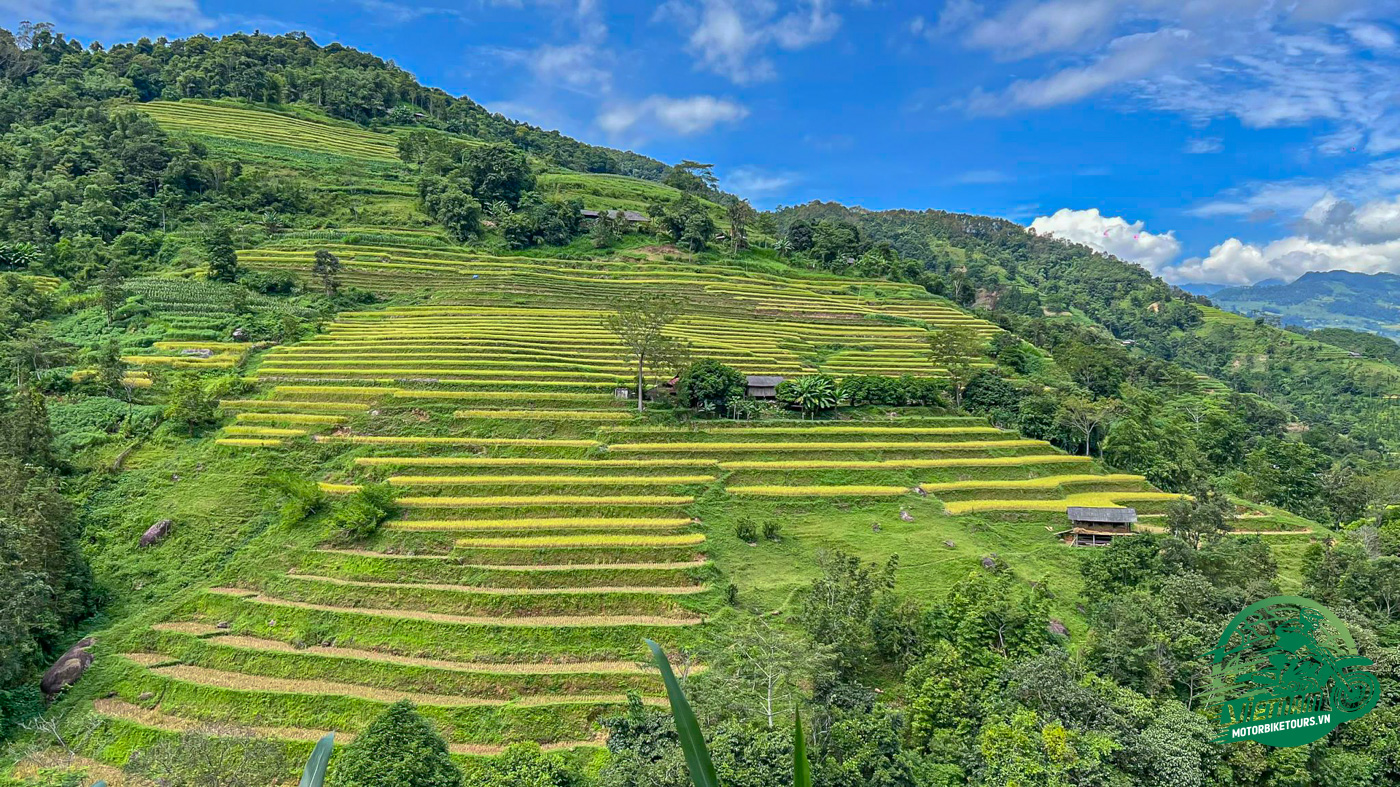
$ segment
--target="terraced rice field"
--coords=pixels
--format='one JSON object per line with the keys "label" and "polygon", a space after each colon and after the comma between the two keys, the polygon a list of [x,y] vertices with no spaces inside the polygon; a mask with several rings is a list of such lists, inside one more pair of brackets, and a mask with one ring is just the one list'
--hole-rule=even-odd
{"label": "terraced rice field", "polygon": [[[598,746],[600,717],[616,712],[630,690],[664,703],[662,684],[638,666],[647,636],[680,648],[703,638],[706,620],[724,608],[723,577],[706,555],[711,532],[692,513],[701,499],[739,507],[770,499],[840,507],[932,495],[951,511],[1055,509],[1080,500],[1165,500],[1136,477],[1094,475],[1091,462],[968,417],[905,415],[878,421],[804,421],[792,418],[668,427],[640,418],[615,389],[630,389],[630,367],[616,340],[602,326],[605,303],[644,287],[663,285],[686,298],[692,310],[670,331],[698,356],[719,359],[752,374],[940,374],[925,361],[925,334],[952,324],[969,324],[986,337],[998,330],[900,284],[857,289],[844,279],[772,280],[727,269],[629,261],[580,262],[486,257],[419,248],[337,247],[354,284],[390,293],[432,287],[431,304],[343,313],[316,338],[264,353],[253,370],[261,390],[221,403],[234,416],[219,439],[231,451],[306,450],[332,457],[321,487],[337,498],[375,481],[399,490],[400,513],[363,544],[327,543],[296,557],[285,573],[240,587],[208,589],[144,635],[125,657],[118,693],[98,710],[123,724],[176,729],[244,707],[245,722],[295,741],[330,728],[353,736],[387,703],[409,696],[437,721],[459,753],[489,753],[522,738],[554,747]],[[245,265],[306,272],[311,250],[279,248],[243,253]],[[157,709],[139,699],[148,692],[161,698]]]}
{"label": "terraced rice field", "polygon": [[138,110],[150,116],[164,128],[264,145],[275,145],[298,149],[307,149],[354,158],[388,160],[397,160],[396,138],[389,134],[376,134],[348,124],[338,125],[300,119],[292,116],[193,101],[155,101],[134,105]]}

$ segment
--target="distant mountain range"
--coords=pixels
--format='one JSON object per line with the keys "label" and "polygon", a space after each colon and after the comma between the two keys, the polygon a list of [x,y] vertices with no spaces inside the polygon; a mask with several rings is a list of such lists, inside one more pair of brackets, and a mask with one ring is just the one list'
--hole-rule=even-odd
{"label": "distant mountain range", "polygon": [[1279,318],[1283,324],[1297,326],[1311,330],[1333,327],[1367,331],[1400,339],[1400,275],[1388,273],[1366,274],[1345,271],[1309,272],[1289,284],[1276,279],[1257,283],[1253,286],[1217,288],[1211,293],[1183,287],[1189,291],[1207,295],[1217,306],[1248,316],[1269,316]]}

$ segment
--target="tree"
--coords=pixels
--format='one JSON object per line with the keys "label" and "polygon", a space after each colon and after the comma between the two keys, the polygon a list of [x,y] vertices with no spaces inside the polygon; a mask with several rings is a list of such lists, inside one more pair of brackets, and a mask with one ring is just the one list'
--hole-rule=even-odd
{"label": "tree", "polygon": [[811,375],[782,381],[779,385],[776,393],[779,401],[789,406],[801,410],[804,416],[817,414],[836,407],[839,402],[838,388],[835,380],[825,375]]}
{"label": "tree", "polygon": [[758,718],[769,729],[774,729],[778,720],[788,715],[801,699],[802,687],[828,672],[831,655],[826,648],[771,624],[760,618],[745,617],[742,622],[725,635],[716,651],[706,656],[707,669],[701,681],[710,689],[703,694],[721,704],[733,714],[746,719]]}
{"label": "tree", "polygon": [[589,234],[595,248],[604,248],[614,246],[626,231],[626,220],[612,211],[604,210],[593,221]]}
{"label": "tree", "polygon": [[1230,523],[1235,518],[1234,507],[1224,496],[1212,489],[1206,489],[1196,494],[1193,499],[1182,499],[1170,505],[1166,517],[1167,527],[1172,535],[1184,541],[1194,549],[1200,548],[1203,541],[1217,540],[1232,530]]}
{"label": "tree", "polygon": [[699,408],[722,413],[729,402],[744,395],[746,379],[744,375],[736,369],[713,359],[703,359],[687,366],[680,374],[677,386],[677,397],[684,407]]}
{"label": "tree", "polygon": [[99,301],[109,325],[113,322],[117,309],[121,307],[125,299],[125,292],[123,286],[124,278],[118,261],[115,257],[110,260],[103,273],[99,294]]}
{"label": "tree", "polygon": [[727,203],[726,214],[730,224],[729,232],[731,247],[731,253],[736,254],[742,249],[748,247],[747,234],[747,227],[754,217],[755,211],[747,201],[735,197]]}
{"label": "tree", "polygon": [[472,195],[479,203],[487,204],[502,201],[513,207],[519,204],[524,195],[535,188],[536,178],[523,152],[514,146],[507,144],[489,144],[468,149],[462,160],[461,173],[471,185]]}
{"label": "tree", "polygon": [[240,271],[236,250],[229,227],[219,225],[210,231],[204,239],[204,243],[208,264],[207,275],[211,280],[227,282],[237,281]]}
{"label": "tree", "polygon": [[339,285],[338,276],[342,268],[342,263],[336,255],[326,249],[318,249],[315,253],[311,272],[321,280],[327,298],[333,297],[338,293]]}
{"label": "tree", "polygon": [[61,364],[71,347],[56,341],[43,323],[29,323],[15,330],[8,339],[0,340],[0,362],[13,372],[16,387],[23,387],[30,379],[41,371]]}
{"label": "tree", "polygon": [[563,758],[556,754],[543,752],[538,743],[528,742],[509,745],[500,755],[484,759],[481,766],[471,771],[467,776],[464,787],[575,787],[584,783],[580,775],[571,770]]}
{"label": "tree", "polygon": [[1089,457],[1093,435],[1099,428],[1113,419],[1118,411],[1118,404],[1115,400],[1095,401],[1078,397],[1073,397],[1063,400],[1055,416],[1056,423],[1063,428],[1083,435],[1084,455]]}
{"label": "tree", "polygon": [[7,454],[22,462],[33,465],[50,467],[54,465],[53,434],[45,396],[38,390],[28,387],[22,387],[12,395],[8,407],[0,411],[0,455]]}
{"label": "tree", "polygon": [[156,738],[150,745],[133,753],[124,770],[141,780],[172,787],[262,787],[279,782],[293,766],[282,746],[274,740],[258,737],[254,731],[230,726],[203,725],[183,732],[177,737]]}
{"label": "tree", "polygon": [[927,339],[932,363],[943,370],[949,379],[955,407],[961,408],[963,392],[974,371],[973,361],[982,354],[982,343],[976,332],[970,327],[955,323],[931,332]]}
{"label": "tree", "polygon": [[604,319],[604,326],[619,338],[627,350],[629,359],[635,360],[637,371],[637,410],[642,412],[646,369],[674,365],[684,347],[674,339],[665,335],[665,329],[680,316],[682,304],[679,300],[660,293],[647,293],[621,302],[617,311]]}
{"label": "tree", "polygon": [[95,368],[97,380],[102,388],[109,393],[114,393],[122,391],[130,395],[125,385],[127,365],[123,359],[121,346],[117,338],[111,338],[89,355]]}
{"label": "tree", "polygon": [[212,422],[215,418],[217,410],[217,398],[210,394],[203,381],[197,374],[187,373],[175,377],[169,387],[167,404],[164,414],[166,419],[185,425],[189,435],[193,437],[196,427]]}
{"label": "tree", "polygon": [[328,781],[337,787],[461,787],[464,775],[452,759],[446,742],[416,710],[411,702],[404,700],[392,705],[380,715],[341,752],[333,764]]}

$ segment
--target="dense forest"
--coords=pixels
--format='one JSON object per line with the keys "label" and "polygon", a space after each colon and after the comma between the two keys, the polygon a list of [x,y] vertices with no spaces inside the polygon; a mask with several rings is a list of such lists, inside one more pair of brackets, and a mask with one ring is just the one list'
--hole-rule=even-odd
{"label": "dense forest", "polygon": [[[647,427],[738,426],[741,420],[885,419],[898,408],[935,421],[973,416],[1089,458],[1106,472],[1139,473],[1158,489],[1192,495],[1159,512],[1155,530],[1064,560],[1037,519],[937,519],[951,535],[919,564],[868,560],[838,549],[815,551],[781,528],[790,510],[770,507],[758,523],[709,508],[740,564],[801,567],[782,598],[704,573],[717,597],[712,634],[685,653],[706,665],[685,681],[723,784],[745,787],[792,784],[794,715],[807,726],[813,785],[866,785],[1356,787],[1400,782],[1400,476],[1390,456],[1396,438],[1367,409],[1396,386],[1395,349],[1343,332],[1294,333],[1221,313],[1131,264],[995,219],[934,211],[869,212],[821,202],[762,214],[721,191],[706,163],[664,164],[545,132],[420,85],[411,75],[374,56],[293,33],[83,46],[42,25],[0,34],[0,738],[6,767],[47,735],[39,675],[84,634],[137,617],[226,570],[250,570],[316,525],[332,529],[348,552],[395,510],[392,492],[376,484],[337,498],[289,473],[299,461],[319,471],[330,454],[314,444],[289,459],[230,459],[213,445],[222,400],[253,395],[242,354],[295,343],[346,310],[371,310],[399,294],[374,293],[328,245],[358,238],[383,271],[407,264],[380,249],[396,228],[424,235],[421,255],[476,254],[487,260],[593,262],[644,249],[663,260],[783,283],[834,274],[853,292],[906,282],[1001,327],[990,341],[956,328],[936,332],[925,360],[947,368],[948,379],[818,373],[784,385],[776,402],[738,407],[744,378],[722,362],[677,363],[677,403]],[[1324,602],[1344,620],[1383,688],[1378,710],[1305,747],[1219,746],[1201,704],[1208,651],[1229,619],[1249,603],[1287,591]],[[338,754],[329,776],[335,787],[391,784],[415,787],[683,787],[692,782],[671,713],[637,693],[600,719],[607,747],[581,757],[517,743],[495,758],[453,759],[440,727],[405,704],[393,704]],[[314,112],[369,130],[395,132],[394,184],[406,187],[388,206],[324,187],[320,159],[302,168],[164,129],[133,102],[228,98],[275,112]],[[146,737],[119,765],[130,778],[191,787],[260,787],[294,774],[303,753],[228,727]],[[183,482],[214,496],[247,522],[190,536],[178,561],[131,543],[154,522],[144,500],[188,497]],[[550,194],[544,183],[560,169],[644,178],[634,192],[651,220],[639,228],[606,211],[585,224],[582,196]],[[162,341],[240,345],[236,364],[144,376],[122,359]],[[1322,527],[1281,551],[1247,528],[1235,500],[1279,508],[1269,521],[1308,518]],[[250,266],[247,250],[307,251],[309,276]],[[965,561],[956,542],[1003,539],[1020,525],[1045,543],[1016,541]],[[934,573],[957,572],[937,593],[911,592],[899,572]],[[882,529],[842,502],[821,510],[870,537]],[[82,777],[43,770],[0,784],[77,785]],[[214,305],[196,324],[161,309],[185,301]],[[71,695],[55,704],[68,728],[85,723]],[[277,644],[302,656],[333,636]],[[401,414],[410,431],[432,416],[416,405]],[[232,479],[196,480],[208,462]],[[403,673],[433,668],[416,650]],[[510,425],[506,441],[534,436],[529,426]],[[239,553],[267,533],[268,553]],[[659,306],[633,321],[675,319]],[[486,570],[448,560],[433,571]],[[889,317],[887,326],[924,328],[913,318]],[[310,422],[343,417],[329,407]]]}

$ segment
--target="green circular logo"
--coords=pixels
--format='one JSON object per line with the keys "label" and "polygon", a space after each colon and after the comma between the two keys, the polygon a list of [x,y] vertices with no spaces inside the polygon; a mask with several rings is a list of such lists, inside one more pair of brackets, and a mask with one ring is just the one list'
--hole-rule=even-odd
{"label": "green circular logo", "polygon": [[1302,597],[1278,596],[1252,604],[1234,617],[1222,634],[1216,648],[1206,655],[1212,659],[1210,687],[1202,699],[1217,717],[1219,743],[1249,740],[1276,747],[1300,746],[1319,739],[1342,723],[1363,716],[1375,707],[1381,694],[1376,677],[1363,669],[1373,662],[1357,655],[1356,645],[1342,621],[1322,605]]}

